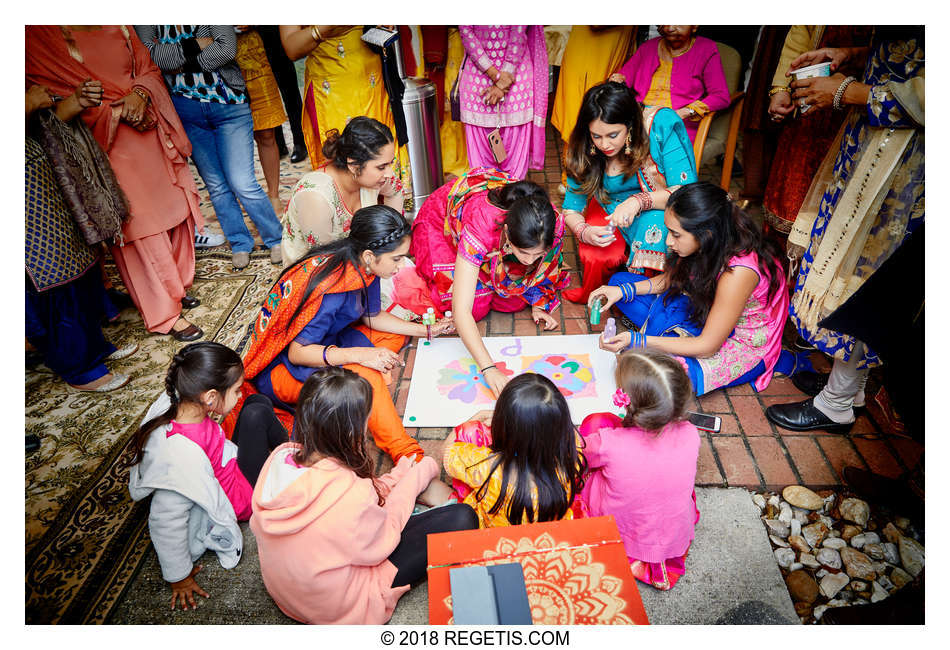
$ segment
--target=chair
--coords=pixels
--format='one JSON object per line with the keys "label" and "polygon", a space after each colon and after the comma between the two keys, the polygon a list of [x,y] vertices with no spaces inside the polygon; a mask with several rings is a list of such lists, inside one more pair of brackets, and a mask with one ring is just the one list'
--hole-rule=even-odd
{"label": "chair", "polygon": [[694,142],[694,153],[698,171],[701,166],[713,160],[722,153],[724,157],[720,185],[725,191],[729,189],[735,155],[739,126],[744,100],[744,91],[737,91],[742,75],[741,59],[739,54],[733,47],[717,42],[725,77],[730,94],[730,106],[725,109],[708,113],[700,121]]}

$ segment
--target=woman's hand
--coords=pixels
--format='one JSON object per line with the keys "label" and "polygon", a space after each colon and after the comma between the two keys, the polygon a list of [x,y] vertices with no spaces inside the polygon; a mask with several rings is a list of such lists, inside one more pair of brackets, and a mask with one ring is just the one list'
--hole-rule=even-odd
{"label": "woman's hand", "polygon": [[385,179],[379,191],[380,195],[388,198],[403,193],[403,185],[400,179],[394,176]]}
{"label": "woman's hand", "polygon": [[629,226],[640,213],[642,208],[641,202],[636,197],[636,193],[618,205],[610,216],[610,222],[615,226],[623,228]]}
{"label": "woman's hand", "polygon": [[696,121],[699,117],[696,113],[691,111],[688,107],[683,107],[675,111],[676,113],[683,121],[690,120]]}
{"label": "woman's hand", "polygon": [[773,122],[781,122],[787,116],[793,112],[795,107],[791,99],[791,94],[786,91],[780,91],[771,96],[768,112]]}
{"label": "woman's hand", "polygon": [[500,100],[504,99],[505,93],[495,85],[491,85],[482,92],[482,97],[485,103],[490,106],[495,106]]}
{"label": "woman's hand", "polygon": [[617,334],[616,336],[609,339],[605,339],[603,333],[599,338],[599,347],[604,350],[611,352],[618,353],[624,350],[629,346],[631,338],[631,334],[628,330]]}
{"label": "woman's hand", "polygon": [[171,609],[175,610],[176,601],[180,598],[182,609],[186,610],[190,604],[191,609],[196,609],[195,594],[201,595],[207,599],[210,595],[202,589],[193,578],[202,569],[202,565],[196,565],[187,577],[180,581],[176,582],[170,583],[172,591]]}
{"label": "woman's hand", "polygon": [[130,93],[118,100],[115,104],[122,106],[121,119],[135,126],[143,117],[145,113],[146,102],[141,96],[131,91]]}
{"label": "woman's hand", "polygon": [[556,319],[542,308],[536,306],[532,306],[531,313],[532,318],[537,325],[543,320],[544,324],[543,329],[547,331],[555,329],[559,324],[558,320]]}
{"label": "woman's hand", "polygon": [[619,73],[614,73],[609,76],[607,80],[611,82],[626,84],[626,79],[623,74]]}
{"label": "woman's hand", "polygon": [[25,97],[25,103],[26,115],[30,115],[35,111],[44,108],[48,108],[53,106],[53,100],[45,86],[33,84],[26,92]]}
{"label": "woman's hand", "polygon": [[357,356],[359,365],[376,370],[380,372],[387,372],[398,366],[403,365],[402,361],[397,354],[386,348],[381,348],[374,347],[370,348],[357,348],[358,351]]}
{"label": "woman's hand", "polygon": [[481,374],[495,396],[496,400],[510,379],[495,366],[491,366]]}
{"label": "woman's hand", "polygon": [[806,104],[813,108],[828,108],[832,107],[835,93],[845,77],[841,73],[828,77],[817,77],[794,81],[790,84],[793,90],[792,97],[802,105]]}
{"label": "woman's hand", "polygon": [[501,71],[494,83],[499,89],[505,93],[509,90],[515,79],[514,75],[511,72]]}
{"label": "woman's hand", "polygon": [[432,336],[439,336],[454,333],[455,331],[455,326],[453,318],[445,318],[438,321],[430,327]]}
{"label": "woman's hand", "polygon": [[831,72],[834,72],[848,61],[850,52],[847,48],[822,48],[803,53],[793,60],[790,64],[785,76],[791,76],[790,71],[813,65],[831,60]]}
{"label": "woman's hand", "polygon": [[100,105],[103,92],[101,81],[97,80],[86,79],[76,88],[73,94],[82,109]]}
{"label": "woman's hand", "polygon": [[604,226],[588,226],[581,234],[582,241],[587,244],[599,247],[606,247],[613,243],[615,239],[615,231],[612,226],[606,225]]}
{"label": "woman's hand", "polygon": [[621,300],[622,294],[620,287],[604,285],[590,292],[588,300],[588,308],[593,310],[596,301],[602,301],[603,303],[600,307],[600,313],[606,312],[612,305]]}

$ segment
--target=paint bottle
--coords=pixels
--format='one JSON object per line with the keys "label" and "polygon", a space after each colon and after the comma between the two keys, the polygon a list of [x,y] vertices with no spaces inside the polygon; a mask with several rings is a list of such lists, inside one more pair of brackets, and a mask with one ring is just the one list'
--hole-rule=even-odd
{"label": "paint bottle", "polygon": [[590,323],[593,325],[600,325],[601,315],[600,308],[602,299],[598,298],[599,299],[595,300],[590,310]]}
{"label": "paint bottle", "polygon": [[605,341],[612,339],[616,336],[617,332],[615,320],[613,317],[607,319],[603,332],[603,337]]}

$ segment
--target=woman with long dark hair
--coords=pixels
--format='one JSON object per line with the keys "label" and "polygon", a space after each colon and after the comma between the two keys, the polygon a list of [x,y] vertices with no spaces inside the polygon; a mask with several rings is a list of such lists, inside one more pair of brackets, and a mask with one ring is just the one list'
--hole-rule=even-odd
{"label": "woman with long dark hair", "polygon": [[283,229],[282,246],[284,264],[289,265],[304,256],[312,247],[322,245],[346,236],[353,216],[358,209],[378,204],[381,195],[385,204],[402,213],[404,200],[401,181],[393,173],[395,149],[394,139],[389,127],[370,117],[358,116],[349,121],[343,131],[332,130],[326,135],[322,149],[326,162],[317,169],[304,175],[295,186],[282,218]]}
{"label": "woman with long dark hair", "polygon": [[601,338],[601,348],[616,352],[630,347],[658,349],[682,358],[698,396],[723,386],[752,382],[758,391],[767,387],[781,353],[781,336],[788,314],[788,292],[779,247],[763,235],[760,228],[735,205],[724,190],[706,181],[682,186],[670,196],[665,212],[670,261],[665,272],[650,279],[631,273],[616,273],[608,284],[590,292],[589,308],[603,311],[615,304],[639,328],[638,332],[623,332],[608,340]]}
{"label": "woman with long dark hair", "polygon": [[[348,236],[318,247],[283,272],[270,292],[254,324],[251,346],[245,356],[245,395],[259,392],[271,398],[281,419],[290,427],[302,384],[318,368],[344,365],[369,381],[373,389],[373,400],[368,427],[378,446],[396,460],[405,455],[422,457],[422,448],[406,433],[389,394],[388,373],[402,363],[398,355],[408,336],[427,336],[427,326],[408,322],[380,310],[380,280],[394,276],[409,251],[410,228],[403,216],[388,206],[372,206],[356,211]],[[436,335],[452,330],[451,320],[443,320],[431,328]]]}
{"label": "woman with long dark hair", "polygon": [[457,496],[476,511],[482,528],[574,518],[574,502],[583,487],[587,463],[581,450],[583,443],[574,426],[566,400],[549,378],[534,373],[525,373],[512,379],[501,392],[493,411],[482,411],[471,420],[458,426],[446,440],[442,457],[447,475],[453,476]]}
{"label": "woman with long dark hair", "polygon": [[[424,203],[413,224],[413,241],[410,251],[415,258],[417,275],[425,282],[426,303],[433,305],[438,314],[451,310],[462,341],[483,373],[486,385],[498,396],[508,378],[495,367],[475,324],[492,310],[514,312],[530,305],[534,322],[543,322],[546,330],[557,328],[558,322],[551,314],[561,304],[557,291],[569,283],[568,274],[561,268],[564,219],[553,207],[544,189],[530,181],[515,181],[503,172],[486,168],[478,168],[436,190]],[[406,292],[400,275],[395,284],[394,301]]]}
{"label": "woman with long dark hair", "polygon": [[583,269],[582,287],[565,291],[563,296],[573,302],[585,302],[591,290],[605,283],[611,272],[623,266],[650,274],[664,270],[666,256],[666,231],[662,210],[675,187],[696,181],[696,166],[691,145],[682,121],[671,109],[658,107],[641,109],[630,90],[620,83],[606,82],[592,87],[585,95],[566,153],[567,189],[563,204],[565,222],[578,240],[578,252]]}

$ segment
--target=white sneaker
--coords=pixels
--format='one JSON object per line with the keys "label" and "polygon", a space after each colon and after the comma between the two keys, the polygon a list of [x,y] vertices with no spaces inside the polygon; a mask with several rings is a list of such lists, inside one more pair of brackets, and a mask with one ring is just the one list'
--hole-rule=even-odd
{"label": "white sneaker", "polygon": [[226,241],[226,238],[221,234],[215,234],[208,231],[204,234],[199,233],[196,228],[195,235],[195,248],[211,248],[223,245]]}

